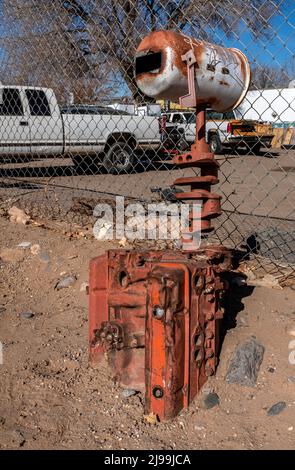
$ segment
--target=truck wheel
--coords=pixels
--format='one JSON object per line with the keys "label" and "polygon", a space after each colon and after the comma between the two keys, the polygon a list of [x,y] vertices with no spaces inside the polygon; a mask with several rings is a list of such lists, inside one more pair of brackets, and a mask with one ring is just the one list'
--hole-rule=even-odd
{"label": "truck wheel", "polygon": [[131,171],[133,167],[134,157],[134,151],[128,144],[116,143],[111,146],[105,155],[103,160],[103,164],[106,169],[108,173],[117,174],[127,173]]}
{"label": "truck wheel", "polygon": [[223,147],[219,137],[217,134],[211,134],[209,138],[209,146],[210,150],[212,153],[221,154],[223,150]]}
{"label": "truck wheel", "polygon": [[255,144],[251,149],[252,151],[255,155],[259,155],[261,150],[261,143],[259,143]]}

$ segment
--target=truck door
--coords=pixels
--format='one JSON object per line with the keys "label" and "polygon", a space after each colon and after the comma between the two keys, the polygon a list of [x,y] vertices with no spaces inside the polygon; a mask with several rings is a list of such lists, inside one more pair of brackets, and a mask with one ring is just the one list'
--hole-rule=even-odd
{"label": "truck door", "polygon": [[63,123],[59,108],[54,94],[52,90],[48,89],[47,90],[34,88],[27,88],[25,92],[28,103],[29,111],[30,115],[29,120],[31,139],[31,151],[33,154],[54,155],[62,154],[64,143]]}
{"label": "truck door", "polygon": [[0,88],[0,155],[14,155],[30,153],[30,131],[27,114],[22,102],[20,89],[15,88]]}
{"label": "truck door", "polygon": [[195,141],[196,129],[196,114],[193,112],[187,112],[183,114],[186,120],[185,134],[187,142],[189,143],[193,143]]}

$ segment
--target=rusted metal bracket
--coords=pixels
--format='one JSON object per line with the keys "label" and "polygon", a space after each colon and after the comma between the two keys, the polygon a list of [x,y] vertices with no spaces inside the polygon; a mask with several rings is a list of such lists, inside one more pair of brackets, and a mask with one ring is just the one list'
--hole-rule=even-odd
{"label": "rusted metal bracket", "polygon": [[197,61],[194,52],[191,48],[187,53],[181,56],[182,59],[187,65],[188,91],[188,94],[179,98],[180,105],[184,108],[192,107],[196,107],[196,98],[195,75],[195,65]]}

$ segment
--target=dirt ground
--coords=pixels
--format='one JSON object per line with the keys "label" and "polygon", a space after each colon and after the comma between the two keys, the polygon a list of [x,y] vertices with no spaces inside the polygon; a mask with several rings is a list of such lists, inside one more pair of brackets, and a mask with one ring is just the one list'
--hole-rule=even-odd
{"label": "dirt ground", "polygon": [[[0,250],[4,256],[0,264],[1,274],[0,297],[0,340],[3,345],[3,363],[0,367],[0,449],[220,449],[293,449],[295,442],[295,365],[289,364],[290,329],[295,331],[295,291],[289,288],[279,289],[256,287],[251,294],[242,299],[234,328],[228,330],[222,349],[217,375],[211,379],[207,388],[215,391],[219,395],[220,404],[211,409],[204,409],[202,394],[197,398],[188,411],[169,423],[148,424],[143,417],[143,398],[140,394],[127,398],[122,397],[122,390],[114,384],[109,371],[105,364],[98,369],[92,369],[88,364],[87,338],[88,328],[87,293],[81,288],[88,279],[88,260],[104,251],[106,245],[96,240],[71,239],[57,232],[37,227],[15,224],[0,216]],[[252,388],[226,383],[225,376],[229,361],[237,344],[253,334],[266,347],[256,386]],[[77,275],[77,281],[67,289],[55,290],[56,283],[64,273]],[[277,416],[267,416],[267,410],[280,400],[286,402],[286,408]],[[15,249],[18,244],[25,241],[40,245],[41,252],[34,254],[28,249]]]}
{"label": "dirt ground", "polygon": [[[42,196],[44,204],[44,188],[46,188],[47,206],[50,210],[54,211],[53,202],[59,210],[64,210],[71,201],[74,190],[79,190],[79,197],[93,197],[103,195],[121,195],[138,199],[150,200],[152,196],[151,188],[171,186],[176,178],[196,175],[197,170],[193,168],[181,169],[174,168],[168,161],[160,163],[157,159],[148,167],[144,164],[136,165],[130,174],[114,175],[104,173],[99,165],[84,172],[76,172],[71,159],[64,157],[57,158],[31,158],[27,161],[23,161],[19,158],[17,163],[8,159],[0,160],[0,194],[2,198],[16,196],[34,201]],[[240,154],[227,154],[215,156],[220,166],[219,177],[219,182],[213,189],[222,196],[223,210],[232,211],[235,207],[241,213],[250,213],[257,216],[263,216],[295,219],[293,205],[295,182],[295,149],[269,151],[265,149],[260,156]],[[50,207],[50,195],[53,191],[55,197]],[[66,187],[72,191],[65,191]]]}

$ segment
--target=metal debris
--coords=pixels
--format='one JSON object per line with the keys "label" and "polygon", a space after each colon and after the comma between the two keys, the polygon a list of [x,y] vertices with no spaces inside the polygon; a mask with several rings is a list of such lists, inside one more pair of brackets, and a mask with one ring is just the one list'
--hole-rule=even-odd
{"label": "metal debris", "polygon": [[55,284],[55,289],[58,290],[65,288],[67,288],[74,284],[77,280],[77,276],[75,275],[69,275],[58,281],[56,285]]}

